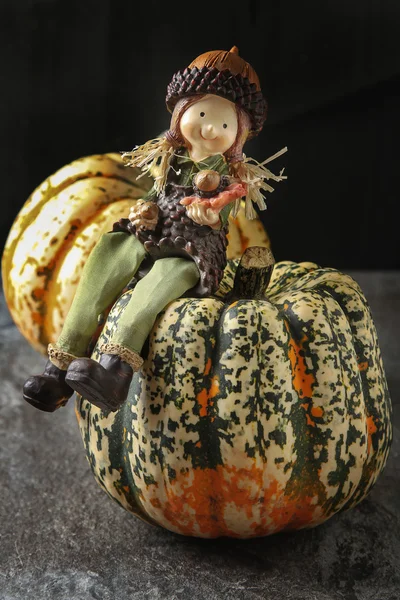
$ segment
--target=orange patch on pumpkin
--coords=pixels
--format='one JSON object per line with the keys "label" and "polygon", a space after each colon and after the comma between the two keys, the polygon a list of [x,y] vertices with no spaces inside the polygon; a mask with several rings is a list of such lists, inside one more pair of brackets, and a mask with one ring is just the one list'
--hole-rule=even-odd
{"label": "orange patch on pumpkin", "polygon": [[276,531],[287,530],[295,530],[311,524],[318,516],[316,512],[317,506],[311,502],[313,502],[313,498],[308,496],[301,498],[291,498],[285,497],[283,502],[271,511],[271,515],[276,526]]}
{"label": "orange patch on pumpkin", "polygon": [[304,403],[300,406],[305,409],[306,415],[307,426],[308,425],[314,427],[316,426],[316,423],[313,421],[312,417],[316,418],[320,418],[323,417],[324,413],[324,409],[321,407],[317,406],[313,406],[310,411],[311,415],[308,412],[310,403]]}
{"label": "orange patch on pumpkin", "polygon": [[212,361],[210,357],[207,361],[204,372],[204,375],[208,375],[210,372],[212,364]]}
{"label": "orange patch on pumpkin", "polygon": [[319,418],[323,417],[324,413],[324,409],[321,407],[316,406],[311,408],[311,413],[313,417]]}
{"label": "orange patch on pumpkin", "polygon": [[[312,498],[304,497],[289,498],[284,495],[284,490],[275,479],[265,488],[264,469],[257,467],[255,463],[249,468],[239,468],[235,466],[219,465],[214,469],[208,468],[204,469],[198,468],[190,472],[178,473],[176,478],[165,488],[166,500],[162,508],[163,518],[183,535],[199,535],[212,538],[221,536],[242,537],[242,533],[231,529],[226,515],[230,509],[249,524],[249,529],[253,530],[247,537],[263,536],[286,528],[295,529],[309,524],[315,520],[317,507],[311,504]],[[151,504],[156,507],[156,499],[151,499]]]}
{"label": "orange patch on pumpkin", "polygon": [[366,371],[368,367],[368,361],[364,361],[366,362],[359,363],[358,366],[359,370],[362,371]]}
{"label": "orange patch on pumpkin", "polygon": [[200,406],[199,416],[203,416],[203,417],[207,415],[208,397],[208,393],[207,389],[204,388],[197,396],[197,401]]}
{"label": "orange patch on pumpkin", "polygon": [[219,392],[219,381],[218,376],[213,376],[211,384],[210,389],[203,388],[197,395],[197,401],[200,406],[199,415],[201,417],[206,417],[208,413],[208,407],[214,403],[211,401]]}
{"label": "orange patch on pumpkin", "polygon": [[367,417],[367,424],[368,440],[367,444],[368,450],[368,454],[370,453],[370,449],[372,444],[372,435],[377,432],[377,427],[374,421],[372,416],[368,416],[370,417]]}
{"label": "orange patch on pumpkin", "polygon": [[308,413],[309,405],[309,403],[304,403],[300,406],[305,410],[306,414],[306,419],[307,425],[313,426],[314,427],[316,426],[314,421],[313,421]]}
{"label": "orange patch on pumpkin", "polygon": [[[303,349],[303,344],[308,339],[305,334],[298,344],[291,336],[289,342],[290,349],[288,353],[291,364],[293,385],[300,398],[308,397],[312,397],[312,392],[315,381],[314,375],[311,373],[307,373],[307,367],[304,356],[300,354]],[[289,333],[289,328],[287,323],[285,323]]]}
{"label": "orange patch on pumpkin", "polygon": [[307,425],[314,427],[316,426],[315,422],[313,421],[308,413],[306,413],[306,419]]}

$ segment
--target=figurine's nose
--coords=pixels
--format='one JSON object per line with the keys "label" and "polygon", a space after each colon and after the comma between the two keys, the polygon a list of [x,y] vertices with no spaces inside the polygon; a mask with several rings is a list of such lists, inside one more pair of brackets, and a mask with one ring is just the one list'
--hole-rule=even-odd
{"label": "figurine's nose", "polygon": [[204,125],[202,128],[202,129],[201,133],[204,138],[210,140],[214,139],[216,137],[215,132],[214,126],[210,124],[208,125]]}

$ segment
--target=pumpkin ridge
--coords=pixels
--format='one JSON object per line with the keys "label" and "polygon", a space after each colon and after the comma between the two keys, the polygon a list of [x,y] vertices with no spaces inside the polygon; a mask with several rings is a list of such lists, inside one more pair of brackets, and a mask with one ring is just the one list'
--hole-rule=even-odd
{"label": "pumpkin ridge", "polygon": [[[294,451],[296,458],[293,464],[291,476],[284,490],[284,495],[296,502],[301,498],[311,503],[309,513],[305,512],[302,517],[304,524],[312,522],[314,518],[311,509],[313,496],[318,498],[317,504],[324,512],[324,505],[327,499],[326,489],[318,477],[318,471],[323,460],[324,454],[317,460],[314,455],[314,445],[325,446],[326,440],[331,434],[330,428],[325,432],[320,431],[311,417],[311,410],[313,395],[313,387],[315,383],[315,372],[309,369],[304,359],[307,354],[307,347],[303,345],[308,339],[308,335],[299,332],[304,324],[290,307],[290,302],[287,302],[287,308],[285,302],[285,312],[281,313],[288,335],[288,345],[292,347],[291,363],[292,367],[292,381],[293,389],[298,399],[293,404],[289,415],[289,419],[294,429]],[[292,516],[293,521],[288,522],[286,528],[290,529],[298,518],[295,511]],[[303,377],[310,380],[307,386],[303,388]]]}
{"label": "pumpkin ridge", "polygon": [[[131,468],[130,455],[134,452],[133,445],[134,435],[125,428],[124,424],[130,420],[131,412],[131,405],[127,401],[116,414],[112,424],[110,430],[105,429],[104,432],[109,438],[109,452],[110,468],[117,469],[120,473],[120,477],[118,481],[114,483],[114,486],[119,493],[124,496],[129,506],[132,513],[148,523],[154,525],[158,525],[146,512],[142,504],[141,499],[142,494],[140,488],[136,485]],[[124,469],[120,469],[120,465],[129,465],[129,468]],[[136,379],[139,376],[135,374]]]}
{"label": "pumpkin ridge", "polygon": [[[298,264],[290,261],[283,261],[275,264],[268,290],[268,297],[272,300],[279,294],[283,293],[295,283],[296,283],[310,272],[304,267],[302,267]],[[284,271],[283,275],[280,271]]]}
{"label": "pumpkin ridge", "polygon": [[196,385],[195,390],[196,403],[194,411],[199,417],[198,426],[194,429],[198,434],[199,438],[196,444],[184,447],[190,455],[193,468],[214,469],[219,465],[223,464],[220,448],[220,438],[218,432],[221,425],[220,420],[216,422],[217,416],[216,409],[217,399],[220,393],[220,377],[216,358],[219,354],[219,338],[217,334],[225,311],[225,307],[222,302],[219,311],[219,315],[214,322],[211,330],[197,330],[197,334],[204,339],[205,349],[208,360],[204,368],[203,377],[203,384],[200,388]]}
{"label": "pumpkin ridge", "polygon": [[[348,498],[354,494],[361,477],[361,472],[357,482],[350,481],[351,468],[355,465],[356,459],[353,453],[349,451],[351,443],[362,437],[360,431],[349,426],[344,440],[344,434],[340,434],[339,438],[336,442],[335,454],[336,464],[336,471],[332,471],[331,477],[334,477],[339,483],[336,493],[326,501],[324,507],[327,513],[333,514],[343,509]],[[330,326],[335,347],[338,355],[341,374],[340,380],[345,382],[344,365],[348,365],[348,359],[343,354],[343,344],[340,344],[332,319],[334,312],[325,306],[324,311],[326,319]],[[358,418],[353,406],[352,397],[356,395],[358,390],[355,386],[357,382],[351,381],[353,393],[350,397],[346,386],[344,386],[346,417],[352,417],[354,421]],[[352,340],[354,339],[348,318],[341,304],[328,292],[329,298],[333,301],[340,311],[340,317],[343,317],[346,321]],[[345,443],[346,454],[349,458],[346,464],[343,458],[341,458],[341,449]],[[346,350],[352,351],[355,363],[357,358],[354,352],[352,344],[346,344]],[[351,486],[347,493],[343,490],[348,481]],[[364,395],[360,387],[359,389],[360,397],[364,400]],[[319,293],[323,292],[322,286],[319,286]]]}
{"label": "pumpkin ridge", "polygon": [[[372,347],[377,354],[377,360],[372,362],[380,367],[380,371],[378,375],[386,397],[386,402],[372,402],[368,377],[368,368],[359,369],[357,373],[365,403],[366,419],[372,418],[374,425],[368,433],[368,455],[372,446],[374,451],[370,460],[366,463],[358,486],[342,510],[346,510],[357,503],[370,492],[375,482],[371,477],[371,472],[374,473],[377,468],[377,462],[381,455],[384,464],[386,462],[392,439],[391,414],[392,414],[389,392],[383,369],[380,350],[374,332],[370,331],[373,338]],[[357,334],[357,330],[350,313],[342,297],[333,290],[327,291],[340,305],[348,321],[352,334],[359,364],[370,363],[364,352],[364,346]],[[362,296],[358,294],[359,300],[364,309],[366,320],[370,321],[371,317],[369,306]],[[386,407],[387,413],[383,418],[378,412],[378,406]],[[386,429],[376,427],[376,423],[386,423]],[[378,443],[383,441],[383,447]]]}
{"label": "pumpkin ridge", "polygon": [[[325,492],[325,500],[320,496],[319,503],[325,514],[332,514],[341,508],[341,503],[348,497],[350,490],[346,493],[343,493],[343,488],[349,477],[350,470],[355,461],[350,452],[347,464],[340,458],[340,449],[345,441],[342,433],[335,442],[336,464],[336,471],[333,470],[329,477],[335,476],[338,479],[339,485],[333,497],[327,497]],[[307,398],[307,403],[302,405],[307,411],[306,415],[308,423],[307,432],[310,439],[309,447],[309,461],[315,468],[316,472],[313,477],[317,481],[321,479],[321,475],[319,471],[322,465],[321,458],[323,455],[321,452],[319,460],[313,453],[313,448],[318,447],[325,448],[327,439],[336,439],[331,437],[332,430],[328,428],[325,433],[316,424],[312,419],[310,415],[310,408],[313,404],[314,392],[309,394],[310,398]],[[339,344],[332,321],[335,311],[331,309],[329,311],[322,298],[319,298],[332,336],[332,342],[335,348],[335,352],[341,356],[343,344]],[[314,356],[314,352],[309,349],[305,348],[305,355],[310,357],[313,363],[313,371],[316,376],[319,371],[319,360],[318,355]],[[304,290],[301,300],[305,300],[306,295],[314,295],[318,293],[314,288]],[[342,319],[345,319],[351,336],[350,326],[340,306],[331,298],[337,307]],[[314,334],[312,327],[308,333],[304,334],[308,340],[308,344],[313,344]],[[297,328],[302,331],[307,323],[303,321]],[[341,369],[345,359],[341,357],[339,363]],[[353,492],[356,490],[354,484],[350,483],[350,489],[353,485]],[[340,464],[341,476],[338,475],[338,470]],[[345,379],[343,373],[339,380]],[[302,474],[299,480],[304,479],[304,474]],[[348,411],[352,405],[348,403]],[[347,438],[348,440],[349,431],[347,431]],[[345,453],[348,454],[348,447]],[[356,419],[356,414],[352,416]],[[288,306],[285,310],[289,310]],[[344,391],[347,395],[345,387]]]}
{"label": "pumpkin ridge", "polygon": [[328,284],[332,284],[344,286],[344,285],[362,298],[363,302],[368,304],[366,299],[363,295],[362,291],[359,285],[351,276],[331,268],[331,269],[319,267],[318,268],[307,272],[303,275],[305,284],[312,283],[314,280],[316,284],[310,287],[317,289],[324,288],[325,286],[329,288]]}

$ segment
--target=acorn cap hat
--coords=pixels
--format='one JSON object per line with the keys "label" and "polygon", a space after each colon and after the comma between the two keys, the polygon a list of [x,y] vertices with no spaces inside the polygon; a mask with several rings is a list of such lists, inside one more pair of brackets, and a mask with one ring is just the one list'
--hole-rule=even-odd
{"label": "acorn cap hat", "polygon": [[267,114],[267,103],[261,92],[259,79],[252,66],[239,56],[238,49],[235,45],[229,52],[220,50],[207,52],[199,56],[185,69],[175,73],[167,89],[166,102],[168,110],[172,113],[176,104],[182,98],[193,95],[214,94],[231,101],[239,106],[247,112],[251,120],[251,128],[250,135],[255,136],[261,131]]}

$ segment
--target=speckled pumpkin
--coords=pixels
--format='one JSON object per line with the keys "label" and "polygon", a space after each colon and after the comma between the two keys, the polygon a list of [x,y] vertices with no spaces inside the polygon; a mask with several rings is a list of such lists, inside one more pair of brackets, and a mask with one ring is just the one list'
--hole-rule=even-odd
{"label": "speckled pumpkin", "polygon": [[[57,340],[66,316],[72,302],[83,267],[92,249],[102,234],[112,229],[113,223],[122,217],[128,217],[130,207],[151,188],[151,180],[145,177],[138,178],[140,170],[124,167],[119,154],[105,154],[85,157],[68,164],[46,179],[31,195],[16,218],[9,235],[2,259],[2,272],[5,297],[12,316],[19,329],[33,347],[45,355],[48,344]],[[248,245],[269,246],[269,240],[260,220],[248,221],[241,212],[236,219],[230,222],[228,254],[229,258],[239,257]]]}
{"label": "speckled pumpkin", "polygon": [[[106,414],[84,400],[77,399],[77,416],[90,465],[98,482],[121,506],[147,521],[181,534],[208,538],[221,536],[242,537],[264,536],[280,531],[316,526],[338,512],[353,507],[367,495],[386,463],[391,441],[391,405],[376,334],[367,303],[357,283],[345,274],[309,263],[280,262],[275,266],[266,299],[227,300],[237,262],[231,260],[216,298],[181,299],[170,304],[159,317],[151,334],[143,370],[135,375],[128,400],[118,412]],[[109,316],[98,343],[106,342],[126,306],[130,291],[120,297]]]}

